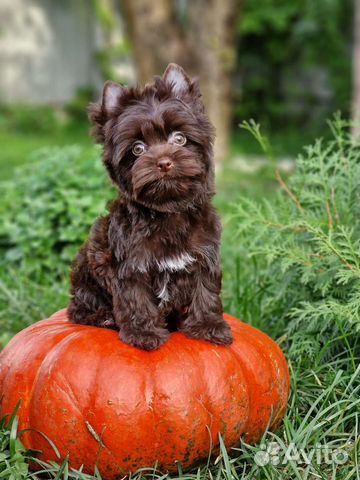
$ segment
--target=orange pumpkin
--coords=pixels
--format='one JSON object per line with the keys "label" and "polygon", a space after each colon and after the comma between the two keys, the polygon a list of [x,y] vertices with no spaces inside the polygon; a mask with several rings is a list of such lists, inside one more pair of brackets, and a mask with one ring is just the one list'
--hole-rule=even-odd
{"label": "orange pumpkin", "polygon": [[208,457],[210,445],[217,452],[220,432],[227,447],[239,445],[240,436],[248,443],[256,442],[267,428],[275,429],[285,413],[289,391],[289,374],[285,359],[278,345],[262,332],[228,315],[224,316],[231,326],[235,341],[231,347],[216,346],[207,342],[188,339],[180,333],[173,333],[167,343],[157,351],[146,352],[122,343],[115,331],[69,323],[65,309],[46,320],[40,321],[17,334],[0,355],[0,394],[2,413],[11,413],[20,399],[20,429],[34,429],[24,434],[23,441],[27,447],[41,450],[41,460],[58,460],[50,444],[36,430],[42,432],[54,441],[64,459],[68,453],[71,466],[78,468],[83,464],[85,472],[93,472],[95,461],[104,478],[111,479],[142,467],[153,467],[156,462],[160,470],[175,471],[177,460],[185,470]]}

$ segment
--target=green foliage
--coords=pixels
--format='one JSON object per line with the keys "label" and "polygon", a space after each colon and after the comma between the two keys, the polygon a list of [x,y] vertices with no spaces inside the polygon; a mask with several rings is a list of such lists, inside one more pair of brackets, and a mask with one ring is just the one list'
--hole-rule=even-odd
{"label": "green foliage", "polygon": [[89,154],[79,147],[74,146],[64,148],[44,149],[38,152],[30,164],[19,169],[14,180],[2,185],[5,196],[0,208],[2,223],[0,229],[0,250],[8,267],[20,268],[22,272],[41,283],[44,276],[50,272],[53,280],[59,278],[62,273],[68,270],[71,261],[80,245],[86,238],[90,227],[97,216],[104,211],[107,201],[114,195],[99,160],[99,153],[96,149]]}
{"label": "green foliage", "polygon": [[5,346],[14,334],[36,321],[40,319],[49,317],[51,314],[67,305],[68,301],[68,282],[70,267],[69,263],[67,270],[64,266],[64,271],[60,278],[55,263],[52,269],[43,274],[41,278],[33,276],[23,267],[15,265],[3,259],[0,264],[0,349]]}
{"label": "green foliage", "polygon": [[125,83],[123,79],[115,67],[116,63],[127,62],[129,59],[130,46],[126,39],[120,38],[115,34],[119,26],[119,14],[116,3],[110,2],[106,0],[93,0],[94,10],[95,15],[102,30],[103,41],[104,43],[103,47],[96,52],[96,60],[101,73],[104,80],[112,79],[113,80],[121,83]]}
{"label": "green foliage", "polygon": [[29,469],[27,452],[18,435],[18,426],[19,420],[16,414],[18,409],[18,405],[10,418],[0,418],[0,478],[15,480],[20,480],[28,478]]}
{"label": "green foliage", "polygon": [[0,131],[9,132],[13,132],[19,134],[32,134],[35,132],[45,134],[52,133],[60,128],[61,124],[61,119],[53,107],[45,105],[36,105],[19,104],[15,105],[0,105]]}
{"label": "green foliage", "polygon": [[341,109],[345,114],[349,114],[351,85],[351,46],[352,38],[351,17],[353,5],[352,0],[328,0],[321,2],[310,0],[249,0],[244,3],[244,8],[239,18],[239,72],[241,76],[242,89],[236,114],[238,118],[255,118],[263,124],[283,128],[290,123],[293,128],[321,129],[325,119],[334,111]]}
{"label": "green foliage", "polygon": [[90,147],[89,126],[86,116],[86,107],[94,97],[94,92],[88,88],[80,88],[72,100],[62,107],[45,105],[16,104],[0,105],[0,142],[1,146],[0,161],[0,180],[11,178],[17,166],[36,160],[36,156],[28,154],[43,147],[68,145],[76,142]]}
{"label": "green foliage", "polygon": [[65,105],[65,112],[69,115],[70,123],[87,122],[87,115],[86,111],[89,104],[96,97],[96,93],[93,87],[79,87],[76,92],[75,96]]}
{"label": "green foliage", "polygon": [[0,205],[1,224],[0,230],[0,346],[5,345],[14,333],[30,324],[36,319],[47,317],[55,310],[64,307],[68,300],[68,280],[71,262],[81,244],[87,237],[90,228],[95,218],[105,211],[106,204],[114,195],[99,158],[99,149],[85,149],[79,146],[69,146],[64,148],[44,148],[34,154],[27,165],[17,169],[14,180],[2,182],[3,199]]}
{"label": "green foliage", "polygon": [[[359,291],[359,220],[358,185],[360,158],[360,145],[348,132],[346,123],[338,117],[331,124],[333,139],[326,143],[320,140],[305,149],[305,153],[298,158],[296,171],[287,184],[278,171],[277,176],[281,189],[274,200],[256,201],[242,197],[236,205],[233,221],[236,222],[240,256],[257,260],[257,283],[262,286],[263,295],[258,299],[264,323],[282,322],[292,340],[290,353],[294,356],[305,355],[320,355],[328,342],[333,348],[326,353],[337,351],[354,343],[358,335],[360,306]],[[252,133],[258,135],[258,129]]]}

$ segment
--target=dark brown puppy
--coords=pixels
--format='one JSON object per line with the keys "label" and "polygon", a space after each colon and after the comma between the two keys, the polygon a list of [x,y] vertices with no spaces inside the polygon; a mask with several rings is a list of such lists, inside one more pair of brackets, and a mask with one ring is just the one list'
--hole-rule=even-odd
{"label": "dark brown puppy", "polygon": [[69,311],[71,320],[76,323],[119,329],[123,342],[147,350],[157,349],[166,341],[171,330],[178,329],[191,338],[204,339],[217,344],[229,344],[233,341],[228,325],[223,321],[220,295],[221,273],[219,263],[220,221],[211,203],[214,192],[214,171],[212,153],[214,131],[204,110],[197,82],[190,79],[181,67],[170,63],[162,77],[155,78],[155,83],[141,88],[126,88],[112,82],[105,82],[101,104],[90,105],[89,117],[95,126],[94,133],[97,140],[104,145],[104,163],[112,180],[119,189],[119,197],[111,204],[109,214],[95,222],[89,238],[80,251],[74,263],[71,278],[71,300]]}

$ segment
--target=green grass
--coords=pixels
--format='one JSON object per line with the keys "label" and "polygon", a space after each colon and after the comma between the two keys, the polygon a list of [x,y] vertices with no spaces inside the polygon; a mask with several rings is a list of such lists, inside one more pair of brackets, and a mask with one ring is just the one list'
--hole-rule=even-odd
{"label": "green grass", "polygon": [[[303,355],[289,358],[292,384],[288,410],[282,426],[276,433],[266,432],[261,442],[253,447],[242,443],[238,448],[227,451],[222,447],[218,458],[211,458],[207,465],[188,473],[180,472],[170,478],[198,480],[212,479],[237,480],[296,480],[351,480],[360,479],[359,468],[359,366],[359,353],[353,345],[345,341],[335,353],[332,348],[333,337],[313,358]],[[274,165],[270,162],[254,173],[242,173],[234,162],[218,174],[218,193],[215,200],[224,222],[222,257],[224,273],[223,297],[225,310],[264,330],[280,343],[286,355],[294,342],[301,342],[301,335],[284,337],[285,327],[282,310],[274,311],[272,322],[265,322],[262,307],[262,298],[266,293],[267,286],[260,281],[260,260],[256,257],[242,256],[236,233],[237,227],[230,218],[234,211],[233,203],[240,195],[256,201],[265,197],[271,201],[279,187],[275,177]],[[21,277],[16,269],[9,268],[0,276],[0,302],[4,307],[1,318],[6,328],[0,341],[4,344],[14,332],[66,305],[68,284],[68,276],[58,279],[51,287],[37,285],[30,277]],[[0,423],[0,478],[15,480],[38,479],[43,475],[29,473],[28,466],[32,454],[22,447],[16,416]],[[48,464],[36,460],[46,478],[57,479],[100,480],[94,464],[94,476],[72,470],[67,462]],[[8,150],[15,160],[19,153],[31,148],[31,140],[35,145],[38,140],[22,139],[11,149],[11,137],[8,137]],[[135,473],[130,478],[138,479],[143,478],[162,479],[167,477],[149,466],[149,470]],[[253,145],[238,147],[243,131],[234,141],[233,152],[242,154],[259,153]],[[293,154],[286,146],[280,145],[277,152]],[[0,165],[4,164],[4,154],[0,153]],[[8,175],[12,176],[12,164],[8,170]],[[338,462],[342,452],[344,462]]]}
{"label": "green grass", "polygon": [[[293,157],[297,155],[304,145],[312,143],[317,134],[309,131],[301,131],[293,129],[287,129],[285,128],[280,131],[271,132],[267,132],[267,134],[271,139],[271,147],[276,157]],[[231,153],[234,155],[242,154],[249,155],[259,155],[259,145],[255,138],[251,136],[247,132],[242,129],[235,130],[232,140]],[[318,136],[325,137],[328,133],[326,130],[321,132]]]}
{"label": "green grass", "polygon": [[41,148],[46,147],[62,146],[72,144],[80,144],[87,148],[92,148],[92,142],[89,135],[89,127],[83,124],[58,130],[54,132],[45,134],[46,133],[21,134],[14,132],[8,132],[0,130],[0,179],[5,180],[11,178],[14,174],[15,168],[28,162],[31,157],[31,153]]}

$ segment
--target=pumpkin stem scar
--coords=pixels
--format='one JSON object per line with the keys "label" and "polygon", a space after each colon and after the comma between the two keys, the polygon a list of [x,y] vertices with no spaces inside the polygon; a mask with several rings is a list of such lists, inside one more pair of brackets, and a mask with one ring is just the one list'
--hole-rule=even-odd
{"label": "pumpkin stem scar", "polygon": [[98,434],[90,423],[86,420],[85,419],[85,424],[89,432],[93,437],[99,444],[102,448],[107,448],[103,441],[101,437],[103,434],[105,429],[104,428],[102,432],[100,437]]}

